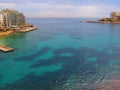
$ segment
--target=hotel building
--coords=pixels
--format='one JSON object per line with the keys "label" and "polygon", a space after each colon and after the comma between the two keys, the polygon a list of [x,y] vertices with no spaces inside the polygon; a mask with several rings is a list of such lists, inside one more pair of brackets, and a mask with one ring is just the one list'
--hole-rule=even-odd
{"label": "hotel building", "polygon": [[4,30],[4,31],[12,29],[13,30],[20,30],[20,29],[25,27],[26,25],[26,20],[24,15],[22,14],[24,13],[19,13],[18,11],[14,10],[5,9],[1,11],[0,14],[0,30]]}

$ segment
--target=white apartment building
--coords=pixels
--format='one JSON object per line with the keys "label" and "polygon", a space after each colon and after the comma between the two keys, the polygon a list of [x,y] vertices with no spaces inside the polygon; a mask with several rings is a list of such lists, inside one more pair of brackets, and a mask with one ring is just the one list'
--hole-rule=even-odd
{"label": "white apartment building", "polygon": [[0,14],[0,30],[7,30],[11,29],[18,30],[21,28],[24,28],[26,25],[26,20],[24,15],[22,14],[24,13],[19,13],[18,11],[14,10],[5,9],[1,11]]}

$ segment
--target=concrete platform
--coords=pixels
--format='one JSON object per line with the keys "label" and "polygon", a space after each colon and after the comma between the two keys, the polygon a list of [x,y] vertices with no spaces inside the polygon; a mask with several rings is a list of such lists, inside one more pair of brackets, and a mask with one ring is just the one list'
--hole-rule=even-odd
{"label": "concrete platform", "polygon": [[37,28],[35,27],[27,27],[24,29],[19,30],[16,32],[28,32],[33,30],[37,30]]}
{"label": "concrete platform", "polygon": [[9,52],[14,51],[14,49],[10,47],[2,46],[0,46],[0,51],[5,52]]}

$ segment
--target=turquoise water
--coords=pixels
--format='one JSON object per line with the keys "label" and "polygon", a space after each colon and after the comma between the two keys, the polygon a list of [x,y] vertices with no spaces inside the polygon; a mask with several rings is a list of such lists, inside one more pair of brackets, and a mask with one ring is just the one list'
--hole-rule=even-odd
{"label": "turquoise water", "polygon": [[57,19],[53,18],[49,19],[43,19],[28,19],[29,22],[37,26],[38,30],[33,31],[26,33],[17,33],[4,37],[0,38],[0,45],[4,45],[9,46],[14,48],[15,50],[14,52],[6,53],[0,52],[0,90],[80,90],[90,90],[94,90],[98,85],[106,82],[112,79],[113,80],[117,78],[115,76],[119,77],[120,73],[120,65],[119,67],[120,61],[120,24],[112,24],[84,23],[80,23],[80,19],[76,18],[70,19],[65,18]]}

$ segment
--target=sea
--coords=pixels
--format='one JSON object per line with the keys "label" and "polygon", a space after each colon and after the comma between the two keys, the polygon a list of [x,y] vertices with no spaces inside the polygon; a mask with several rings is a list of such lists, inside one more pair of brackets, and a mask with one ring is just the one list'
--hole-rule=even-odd
{"label": "sea", "polygon": [[[28,18],[27,21],[32,24],[36,26],[39,30],[34,30],[30,32],[22,33],[14,33],[8,36],[0,37],[0,45],[8,46],[14,48],[13,52],[6,53],[0,52],[0,90],[120,90],[120,24],[90,23],[80,22],[88,19],[87,18],[83,19],[84,18]],[[115,87],[116,89],[112,89]]]}

